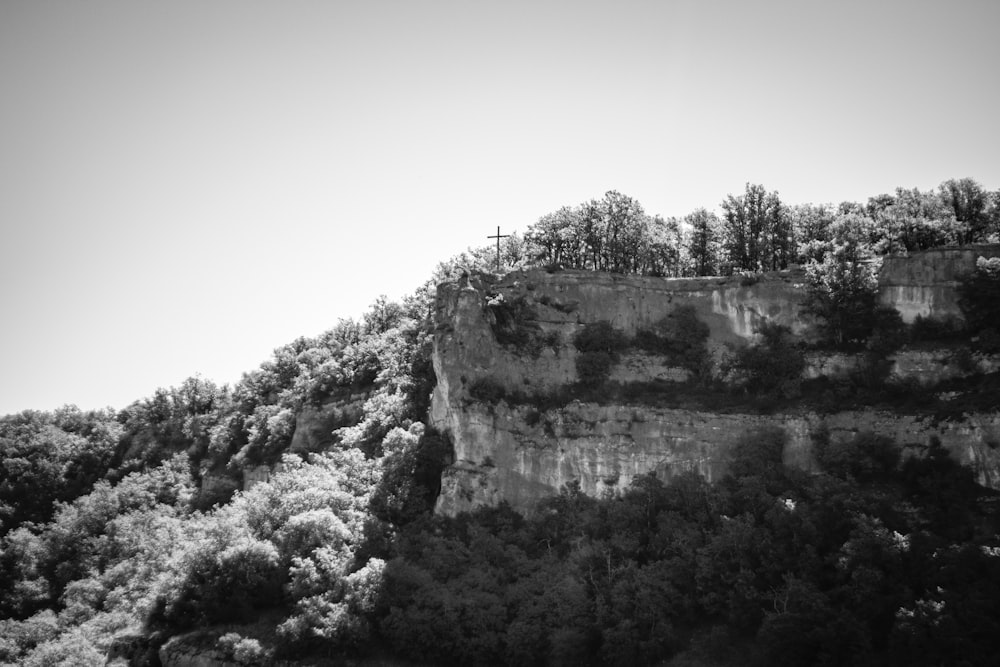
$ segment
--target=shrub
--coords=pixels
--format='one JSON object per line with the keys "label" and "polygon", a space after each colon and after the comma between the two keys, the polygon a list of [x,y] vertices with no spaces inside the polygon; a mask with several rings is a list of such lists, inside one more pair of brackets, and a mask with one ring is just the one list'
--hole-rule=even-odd
{"label": "shrub", "polygon": [[242,637],[239,633],[231,632],[225,634],[218,639],[218,645],[228,658],[234,659],[239,664],[266,664],[273,659],[273,652],[263,647],[257,639]]}
{"label": "shrub", "polygon": [[505,299],[502,293],[488,300],[488,308],[493,317],[490,324],[497,341],[502,345],[523,349],[528,343],[534,330],[538,328],[535,312],[523,298]]}
{"label": "shrub", "polygon": [[506,398],[507,392],[503,385],[496,380],[490,377],[483,377],[477,379],[470,384],[469,389],[469,393],[470,397],[479,402],[489,404],[494,404]]}
{"label": "shrub", "polygon": [[764,395],[781,395],[789,398],[798,395],[805,363],[803,352],[790,341],[790,332],[787,326],[765,323],[759,327],[757,332],[762,339],[757,343],[733,350],[723,364],[725,373],[733,382],[735,386]]}
{"label": "shrub", "polygon": [[877,307],[877,267],[869,261],[870,252],[865,241],[866,231],[861,220],[853,216],[846,216],[835,221],[831,228],[833,246],[820,262],[813,262],[806,268],[810,284],[804,310],[820,320],[822,333],[827,343],[839,347],[860,344],[869,338],[874,327],[874,314]]}
{"label": "shrub", "polygon": [[828,474],[844,478],[851,477],[858,481],[868,481],[887,477],[895,471],[900,459],[900,452],[891,439],[866,432],[855,435],[853,439],[845,441],[831,441],[829,437],[816,440],[816,459]]}
{"label": "shrub", "polygon": [[695,308],[691,305],[687,304],[677,307],[657,322],[651,328],[638,331],[635,341],[636,346],[648,352],[665,356],[673,363],[697,374],[703,370],[707,355],[707,342],[710,332],[708,326],[698,318]]}
{"label": "shrub", "polygon": [[537,321],[537,313],[523,297],[505,299],[503,294],[499,294],[489,299],[487,306],[491,316],[490,325],[498,344],[527,353],[534,357],[538,356],[545,347],[558,348],[559,337],[557,332],[543,332]]}
{"label": "shrub", "polygon": [[871,351],[889,355],[907,342],[908,330],[898,311],[888,306],[876,306],[870,314],[871,332],[866,342],[866,348]]}
{"label": "shrub", "polygon": [[959,297],[958,302],[970,331],[977,333],[989,328],[995,328],[1000,320],[1000,257],[988,259],[979,257],[974,271],[960,278],[957,289]]}
{"label": "shrub", "polygon": [[601,351],[590,351],[581,353],[577,358],[576,364],[578,379],[580,383],[588,387],[595,387],[604,383],[609,376],[614,361],[609,353]]}
{"label": "shrub", "polygon": [[953,316],[945,319],[917,316],[909,328],[909,339],[914,342],[950,340],[963,332],[963,323]]}
{"label": "shrub", "polygon": [[758,428],[742,436],[735,444],[731,453],[730,472],[735,475],[743,475],[760,474],[761,470],[783,465],[783,450],[787,437],[782,429],[772,426]]}
{"label": "shrub", "polygon": [[176,588],[165,592],[153,613],[153,621],[163,621],[176,628],[232,621],[245,621],[251,618],[255,610],[273,605],[280,598],[282,573],[277,549],[269,542],[248,538],[244,538],[220,551],[216,551],[221,545],[208,544],[190,554],[190,570]]}
{"label": "shrub", "polygon": [[977,347],[984,352],[991,353],[1000,353],[1000,330],[994,327],[989,327],[980,331],[976,341]]}
{"label": "shrub", "polygon": [[625,336],[620,330],[614,328],[608,321],[602,320],[585,325],[583,329],[576,334],[573,341],[576,349],[581,352],[604,352],[615,358],[626,347],[627,343]]}
{"label": "shrub", "polygon": [[585,386],[592,387],[598,386],[607,380],[613,365],[618,361],[620,353],[626,346],[627,342],[624,334],[606,321],[598,321],[587,325],[574,336],[574,345],[580,353],[577,357],[576,364],[579,382]]}

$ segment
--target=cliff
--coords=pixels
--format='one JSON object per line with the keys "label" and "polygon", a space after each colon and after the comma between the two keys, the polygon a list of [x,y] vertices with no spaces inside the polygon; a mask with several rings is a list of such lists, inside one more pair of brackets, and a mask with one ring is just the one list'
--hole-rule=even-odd
{"label": "cliff", "polygon": [[[570,271],[530,271],[513,273],[496,282],[477,275],[439,286],[434,337],[434,365],[437,378],[430,414],[431,425],[450,435],[454,444],[454,462],[444,473],[437,511],[449,514],[504,500],[523,512],[574,479],[588,495],[626,487],[635,476],[654,471],[664,480],[686,470],[696,470],[711,481],[724,474],[730,448],[747,430],[767,426],[781,428],[787,435],[785,462],[809,470],[816,469],[812,438],[823,428],[834,440],[867,431],[887,436],[904,446],[918,449],[937,437],[955,458],[973,469],[980,484],[1000,489],[1000,417],[995,413],[969,414],[949,422],[923,415],[860,409],[824,414],[802,408],[766,415],[738,411],[657,405],[655,401],[587,402],[572,399],[553,406],[543,398],[565,390],[577,380],[574,335],[589,323],[606,320],[629,336],[652,325],[680,305],[690,305],[710,330],[709,349],[714,352],[750,340],[761,321],[784,324],[802,341],[815,335],[815,325],[803,311],[804,275],[799,271],[776,273],[754,280],[743,278],[670,279]],[[920,350],[897,353],[891,371],[896,380],[932,385],[946,378],[997,369],[996,359],[980,357],[965,365],[949,363],[949,354]],[[624,384],[658,382],[682,394],[687,371],[667,365],[665,359],[633,350],[624,354],[612,371],[611,381]],[[905,310],[919,298],[929,306],[922,311],[935,316],[947,312],[940,292],[913,293],[895,289],[905,275],[917,275],[910,264],[890,262],[889,280],[883,283],[882,300]],[[859,361],[849,355],[811,355],[805,375],[834,377],[848,373]],[[936,270],[934,280],[953,280],[958,267],[969,261],[951,259],[951,273]],[[514,330],[516,345],[502,340]],[[521,401],[504,400],[511,396],[529,397]]]}
{"label": "cliff", "polygon": [[984,244],[960,247],[940,248],[898,256],[885,257],[879,273],[880,302],[898,309],[905,323],[913,322],[918,316],[943,320],[951,318],[963,319],[958,305],[956,288],[960,277],[973,271],[978,257],[1000,257],[1000,244]]}

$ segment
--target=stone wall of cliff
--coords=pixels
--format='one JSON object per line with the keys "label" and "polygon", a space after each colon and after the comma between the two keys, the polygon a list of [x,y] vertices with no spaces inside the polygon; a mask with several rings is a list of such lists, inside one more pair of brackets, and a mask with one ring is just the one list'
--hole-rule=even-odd
{"label": "stone wall of cliff", "polygon": [[880,301],[898,310],[906,323],[913,322],[918,316],[937,319],[962,318],[962,313],[958,306],[956,288],[960,277],[973,271],[978,257],[1000,257],[1000,244],[984,244],[949,248],[941,248],[911,253],[905,256],[886,257],[883,261],[879,274]]}
{"label": "stone wall of cliff", "polygon": [[596,496],[627,487],[636,476],[654,471],[663,480],[693,469],[710,481],[723,476],[732,445],[747,432],[764,427],[776,427],[786,433],[785,463],[807,470],[816,470],[812,440],[821,428],[827,430],[832,440],[850,439],[860,432],[876,433],[918,450],[936,436],[958,461],[972,468],[979,484],[1000,489],[1000,414],[968,414],[962,420],[937,422],[933,417],[874,411],[851,411],[825,415],[813,413],[759,415],[634,406],[611,406],[574,402],[562,408],[537,413],[531,407],[500,404],[471,403],[453,414],[450,427],[455,446],[456,462],[444,473],[437,511],[449,515],[505,500],[520,511],[529,511],[537,501],[557,492],[565,483],[577,480],[585,493]]}
{"label": "stone wall of cliff", "polygon": [[[778,427],[787,433],[786,462],[809,470],[815,467],[812,438],[822,424],[836,440],[867,430],[891,438],[902,445],[923,446],[936,437],[987,486],[1000,487],[1000,416],[994,413],[965,415],[961,420],[938,422],[922,415],[858,410],[823,416],[806,410],[773,415],[727,413],[638,405],[606,405],[573,401],[560,407],[546,408],[478,398],[475,388],[486,380],[502,392],[537,396],[558,391],[576,381],[574,335],[587,324],[604,319],[630,336],[654,323],[682,303],[694,306],[699,319],[708,324],[712,350],[750,339],[761,321],[786,324],[797,338],[809,340],[816,326],[803,311],[804,276],[799,270],[774,274],[755,281],[738,278],[667,279],[573,271],[548,272],[538,270],[513,273],[498,281],[474,276],[439,286],[433,361],[437,378],[430,414],[431,425],[451,435],[455,450],[454,464],[445,471],[437,511],[449,514],[505,500],[520,510],[529,510],[540,499],[557,492],[562,485],[576,479],[586,493],[595,495],[626,487],[635,476],[654,471],[663,478],[694,469],[711,480],[723,475],[730,448],[746,431],[763,426]],[[891,371],[895,378],[928,385],[973,371],[996,371],[997,359],[975,358],[971,368],[952,363],[947,353],[921,350],[897,354]],[[684,371],[666,366],[663,359],[631,350],[614,368],[611,379],[621,383],[684,380]],[[528,315],[537,344],[529,351],[497,342],[497,310],[515,302]],[[859,363],[848,355],[811,355],[806,373],[811,377],[844,375]]]}

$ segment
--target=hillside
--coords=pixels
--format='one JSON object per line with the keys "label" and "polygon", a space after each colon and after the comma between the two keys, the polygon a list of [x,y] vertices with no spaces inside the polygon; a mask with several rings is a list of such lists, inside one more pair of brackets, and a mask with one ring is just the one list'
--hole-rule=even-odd
{"label": "hillside", "polygon": [[[941,200],[902,190],[894,202],[842,207],[841,213],[805,206],[752,243],[709,224],[681,233],[677,223],[647,216],[619,193],[549,216],[502,248],[506,271],[492,272],[489,247],[454,259],[402,304],[379,299],[363,318],[288,344],[231,388],[196,377],[115,411],[28,411],[0,419],[0,662],[7,664],[373,664],[671,664],[682,665],[943,664],[959,656],[977,665],[1000,651],[1000,548],[996,490],[1000,487],[1000,245],[941,245],[962,235],[995,240],[995,227],[956,217],[900,218],[908,199]],[[806,243],[811,224],[827,230]]]}

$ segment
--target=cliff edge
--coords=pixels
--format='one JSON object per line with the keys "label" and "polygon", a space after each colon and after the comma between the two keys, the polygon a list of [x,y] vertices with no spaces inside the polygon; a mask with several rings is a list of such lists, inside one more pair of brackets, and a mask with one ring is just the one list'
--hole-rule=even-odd
{"label": "cliff edge", "polygon": [[[773,426],[786,432],[785,462],[809,470],[817,468],[812,444],[820,431],[837,440],[865,431],[884,435],[905,446],[920,448],[937,438],[961,462],[972,467],[980,484],[1000,489],[1000,415],[993,411],[966,413],[960,419],[940,420],[928,415],[861,409],[824,413],[802,407],[765,415],[733,408],[718,410],[651,400],[594,400],[593,391],[582,400],[571,394],[578,377],[573,337],[587,325],[604,320],[631,338],[683,305],[690,306],[709,330],[708,349],[717,359],[728,346],[748,343],[763,321],[787,326],[796,340],[811,341],[817,329],[802,307],[806,296],[804,272],[795,270],[754,277],[671,279],[577,271],[532,270],[512,273],[499,280],[478,274],[438,286],[433,359],[437,382],[431,405],[430,424],[452,437],[455,461],[444,473],[436,511],[451,515],[480,506],[507,502],[520,511],[529,511],[539,499],[554,494],[567,482],[578,482],[585,493],[599,495],[627,487],[635,476],[655,472],[662,480],[693,469],[712,481],[725,473],[730,449],[747,430]],[[670,365],[668,359],[631,347],[620,356],[608,379],[618,387],[669,386],[675,397],[685,391],[688,370]],[[899,354],[892,371],[899,380],[930,384],[956,373],[955,367],[932,361],[926,351]],[[806,371],[812,376],[842,372],[831,359],[814,357]],[[939,299],[923,310],[932,315],[950,307]],[[996,360],[979,359],[980,369],[995,370]],[[882,293],[883,303],[893,303],[891,288]],[[896,266],[894,277],[906,271]]]}

